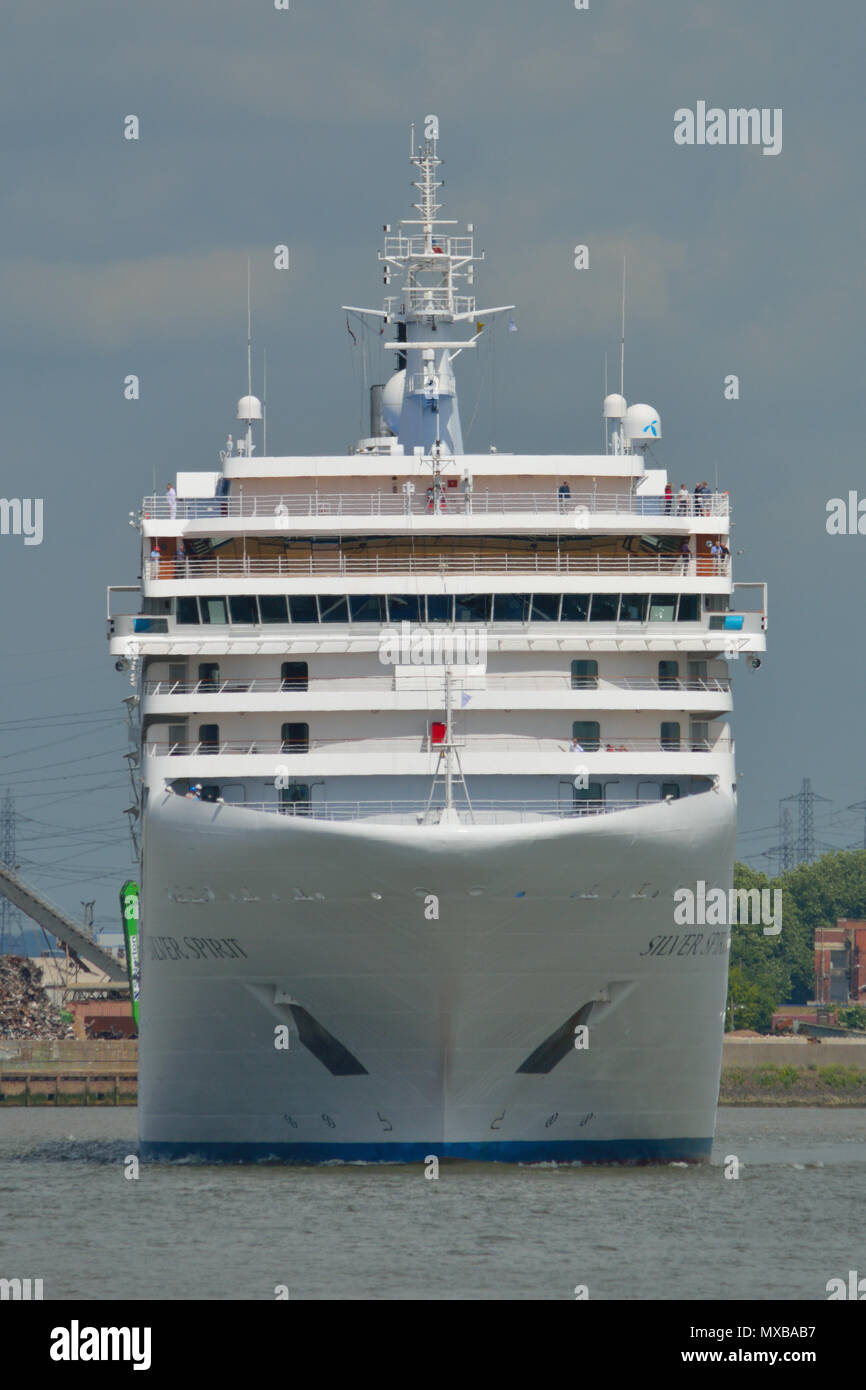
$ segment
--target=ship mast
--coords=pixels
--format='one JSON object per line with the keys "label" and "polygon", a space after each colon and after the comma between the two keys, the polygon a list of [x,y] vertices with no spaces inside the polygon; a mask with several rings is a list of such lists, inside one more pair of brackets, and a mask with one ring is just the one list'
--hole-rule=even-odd
{"label": "ship mast", "polygon": [[384,345],[397,353],[399,417],[395,422],[398,442],[409,456],[420,450],[427,457],[453,456],[464,452],[457,394],[452,362],[464,348],[474,347],[481,330],[465,340],[447,332],[448,326],[475,321],[511,309],[514,305],[478,310],[474,296],[460,292],[474,283],[474,264],[485,256],[475,254],[471,223],[463,236],[446,229],[457,227],[456,220],[439,217],[442,206],[437,196],[443,182],[436,177],[443,162],[438,153],[439,121],[432,115],[425,118],[423,141],[416,146],[413,126],[410,142],[410,160],[419,176],[412,182],[420,197],[412,206],[419,216],[402,220],[395,235],[386,224],[384,250],[378,254],[386,287],[395,276],[402,280],[400,291],[385,298],[383,311],[344,306],[345,310],[384,319],[385,325],[397,324],[397,339]]}

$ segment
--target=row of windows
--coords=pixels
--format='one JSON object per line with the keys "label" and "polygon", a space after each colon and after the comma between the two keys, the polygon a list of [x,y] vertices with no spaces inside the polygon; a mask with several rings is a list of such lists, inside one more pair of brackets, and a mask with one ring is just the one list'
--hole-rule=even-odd
{"label": "row of windows", "polygon": [[[597,689],[599,676],[598,661],[594,659],[576,659],[571,662],[571,686],[575,689]],[[309,683],[308,663],[303,661],[282,662],[280,671],[283,691],[307,691]],[[205,662],[198,665],[199,692],[217,691],[221,683],[220,664],[215,662]],[[679,681],[679,662],[665,659],[658,662],[658,678],[660,685],[676,687]],[[692,679],[706,679],[707,661],[693,661],[688,664],[693,670]],[[185,681],[186,667],[174,668],[169,665],[169,680]],[[243,691],[249,687],[250,681],[237,681],[237,689]],[[179,672],[176,677],[172,673],[176,668]]]}
{"label": "row of windows", "polygon": [[244,625],[339,623],[368,623],[503,622],[516,623],[539,622],[699,622],[701,615],[701,594],[498,594],[464,595],[279,595],[179,596],[176,601],[177,624]]}

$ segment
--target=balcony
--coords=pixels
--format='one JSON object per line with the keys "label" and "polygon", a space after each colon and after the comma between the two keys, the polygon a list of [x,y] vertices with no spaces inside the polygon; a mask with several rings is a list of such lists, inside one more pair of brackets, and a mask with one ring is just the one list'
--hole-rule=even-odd
{"label": "balcony", "polygon": [[345,517],[349,518],[448,515],[501,516],[526,513],[542,518],[568,517],[573,525],[582,526],[589,517],[656,517],[680,524],[691,519],[726,518],[730,515],[729,494],[717,492],[705,496],[699,506],[692,496],[682,511],[676,501],[659,496],[641,496],[631,492],[620,493],[576,492],[563,499],[555,489],[530,491],[475,489],[467,499],[460,488],[445,488],[438,502],[420,485],[413,494],[374,492],[324,492],[257,495],[236,495],[223,498],[178,499],[173,513],[165,495],[143,497],[142,514],[145,520],[195,520],[218,518],[258,518],[274,526],[287,526],[291,518]]}
{"label": "balcony", "polygon": [[[349,677],[310,677],[303,683],[277,677],[253,677],[234,675],[215,681],[206,679],[194,681],[149,680],[143,683],[148,696],[262,694],[280,693],[287,694],[309,693],[313,700],[317,694],[348,693],[363,695],[373,692],[399,691],[405,688],[407,676],[394,674],[387,676],[374,676],[360,680]],[[456,690],[535,692],[559,691],[580,692],[593,691],[601,700],[606,690],[657,693],[688,692],[729,695],[732,685],[729,679],[694,680],[618,679],[606,680],[600,677],[594,685],[573,686],[570,675],[533,677],[515,675],[480,674],[452,678]],[[444,682],[441,672],[419,665],[408,678],[427,685]]]}
{"label": "balcony", "polygon": [[[426,801],[406,800],[311,801],[290,803],[260,802],[205,803],[213,805],[217,815],[219,806],[227,804],[236,809],[334,821],[364,820],[383,823],[411,824],[440,822],[444,809],[440,803],[427,809]],[[487,825],[524,823],[607,814],[661,804],[644,800],[610,799],[600,801],[479,799],[473,798],[470,811],[458,789],[454,814],[461,823]],[[591,888],[578,896],[589,898],[596,896]]]}
{"label": "balcony", "polygon": [[[377,739],[344,737],[328,739],[311,738],[295,744],[261,738],[217,741],[144,741],[144,752],[151,758],[180,757],[245,757],[296,758],[317,754],[344,760],[360,756],[370,758],[396,754],[437,754],[444,751],[444,744],[433,741],[431,733]],[[574,740],[503,735],[461,735],[452,740],[454,746],[468,753],[494,754],[502,763],[490,769],[497,772],[511,771],[511,759],[517,755],[567,755],[561,761],[562,767],[570,767],[575,754],[598,758],[603,764],[609,755],[625,753],[704,754],[733,752],[733,740],[728,733],[709,739],[671,739],[606,736],[593,746],[575,744]]]}
{"label": "balcony", "polygon": [[648,576],[728,578],[731,573],[730,559],[713,559],[709,555],[685,560],[675,553],[651,555],[592,555],[507,551],[497,554],[460,552],[434,555],[327,555],[314,553],[298,556],[282,553],[271,557],[227,556],[180,560],[170,559],[144,560],[144,578],[147,582],[192,580],[276,578],[296,579],[308,577],[417,575],[421,576],[558,574],[580,576]]}

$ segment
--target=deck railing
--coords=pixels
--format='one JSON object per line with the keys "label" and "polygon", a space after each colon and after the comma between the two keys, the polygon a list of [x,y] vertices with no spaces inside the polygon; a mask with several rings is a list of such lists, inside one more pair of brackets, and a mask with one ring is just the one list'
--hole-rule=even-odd
{"label": "deck railing", "polygon": [[[357,753],[381,756],[396,753],[436,753],[444,749],[444,743],[426,733],[409,736],[396,736],[385,738],[353,738],[349,737],[278,740],[258,738],[181,741],[159,740],[145,742],[145,752],[152,757],[183,756],[287,756],[314,753],[343,756]],[[468,752],[489,751],[511,754],[524,752],[551,753],[685,752],[707,753],[731,750],[734,742],[729,735],[720,735],[712,739],[692,738],[684,734],[679,738],[635,738],[609,735],[580,742],[567,738],[545,738],[502,735],[462,735],[452,739],[452,744]]]}
{"label": "deck railing", "polygon": [[[204,694],[209,695],[274,693],[299,694],[352,693],[365,694],[372,691],[400,691],[406,689],[406,681],[417,679],[441,686],[443,681],[441,670],[432,671],[419,664],[409,677],[373,676],[360,681],[349,677],[310,677],[305,679],[235,675],[212,679],[182,681],[165,679],[144,681],[146,695],[175,695]],[[566,674],[560,677],[538,677],[478,674],[451,678],[455,690],[469,688],[476,692],[510,690],[550,691],[567,689],[586,690],[668,691],[729,694],[732,682],[726,679],[699,680],[607,679],[576,678],[576,683]]]}
{"label": "deck railing", "polygon": [[[580,801],[483,799],[472,798],[471,810],[458,794],[455,808],[462,822],[474,821],[481,824],[510,823],[600,815],[658,805],[660,800],[609,799]],[[239,809],[326,820],[383,820],[398,819],[408,823],[439,820],[443,810],[441,803],[427,809],[426,801],[416,800],[305,801],[291,802],[213,802],[215,812],[225,805]],[[578,895],[589,898],[596,896],[590,881],[588,889]],[[638,891],[625,896],[643,896],[638,886]],[[666,798],[671,803],[678,798]]]}
{"label": "deck railing", "polygon": [[649,575],[726,577],[730,576],[730,560],[705,556],[684,560],[676,554],[610,556],[530,553],[488,555],[475,553],[428,556],[358,556],[342,554],[333,556],[312,553],[303,557],[284,554],[264,558],[244,556],[176,560],[172,558],[149,559],[145,560],[145,578],[150,581],[171,579],[327,576],[358,576],[487,574]]}
{"label": "deck railing", "polygon": [[726,517],[730,514],[728,493],[709,493],[698,499],[692,493],[687,501],[629,493],[576,492],[564,497],[555,489],[524,491],[492,490],[475,485],[469,496],[459,487],[444,487],[438,500],[428,486],[420,482],[412,494],[384,492],[318,492],[263,495],[238,493],[229,497],[178,499],[172,506],[166,495],[144,496],[142,510],[145,519],[259,518],[276,529],[290,524],[292,518],[390,516],[428,516],[437,511],[443,515],[505,515],[515,513],[567,516],[574,525],[583,526],[591,516],[617,515],[682,519],[690,517]]}

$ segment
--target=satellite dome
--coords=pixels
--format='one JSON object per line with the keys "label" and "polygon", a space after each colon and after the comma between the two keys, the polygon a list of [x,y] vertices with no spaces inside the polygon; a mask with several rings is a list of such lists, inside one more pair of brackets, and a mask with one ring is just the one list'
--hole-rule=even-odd
{"label": "satellite dome", "polygon": [[260,400],[254,396],[248,395],[240,399],[238,403],[237,414],[238,419],[243,421],[262,420],[262,408]]}
{"label": "satellite dome", "polygon": [[625,435],[635,446],[642,447],[660,438],[662,434],[660,418],[654,408],[647,404],[636,404],[629,407],[625,415]]}
{"label": "satellite dome", "polygon": [[603,418],[608,419],[622,419],[626,416],[627,404],[625,399],[621,394],[614,393],[606,396],[603,405]]}
{"label": "satellite dome", "polygon": [[399,422],[402,409],[406,375],[405,370],[401,370],[391,376],[383,388],[381,400],[382,413],[388,428],[396,436],[399,431]]}

